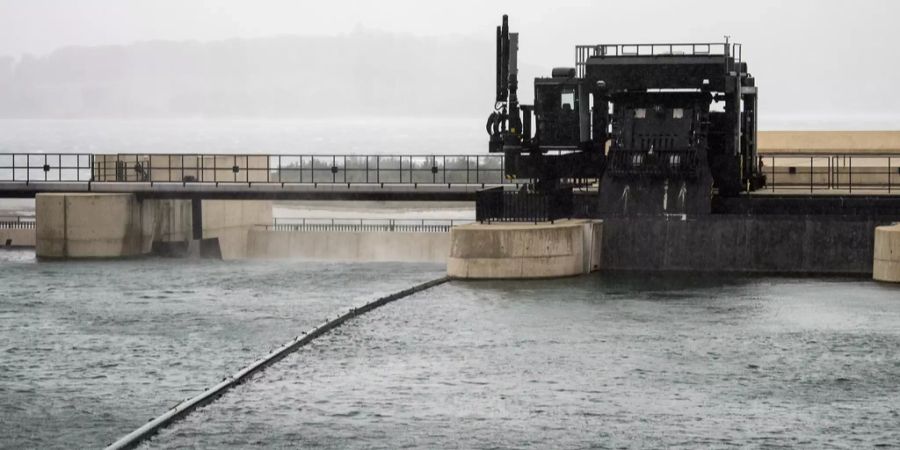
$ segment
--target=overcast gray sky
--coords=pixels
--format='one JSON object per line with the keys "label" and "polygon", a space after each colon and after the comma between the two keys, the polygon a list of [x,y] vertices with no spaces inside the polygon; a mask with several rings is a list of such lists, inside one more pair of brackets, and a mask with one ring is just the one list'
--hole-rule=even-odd
{"label": "overcast gray sky", "polygon": [[[900,28],[895,24],[900,14],[900,0],[772,0],[740,1],[723,0],[531,1],[485,1],[461,0],[442,2],[404,0],[388,1],[341,0],[315,1],[259,0],[0,0],[0,55],[44,54],[62,46],[79,45],[125,44],[145,40],[208,40],[288,34],[333,35],[351,32],[356,27],[422,35],[463,35],[490,38],[502,12],[510,14],[514,30],[521,32],[521,62],[544,67],[572,65],[573,47],[577,43],[676,41],[720,41],[726,33],[743,44],[746,57],[763,90],[763,107],[767,98],[779,98],[774,114],[786,115],[799,114],[892,116],[900,100],[895,84],[900,68]],[[803,104],[787,107],[788,99],[800,92]]]}

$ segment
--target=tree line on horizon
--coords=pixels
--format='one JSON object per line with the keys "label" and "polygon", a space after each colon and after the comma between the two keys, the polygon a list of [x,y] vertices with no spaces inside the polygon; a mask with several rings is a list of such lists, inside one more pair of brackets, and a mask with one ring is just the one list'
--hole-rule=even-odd
{"label": "tree line on horizon", "polygon": [[177,117],[288,117],[391,116],[470,116],[486,113],[492,104],[494,87],[494,48],[491,43],[468,38],[435,38],[357,30],[351,34],[329,37],[293,36],[201,42],[150,41],[123,46],[67,47],[44,56],[0,57],[0,118]]}

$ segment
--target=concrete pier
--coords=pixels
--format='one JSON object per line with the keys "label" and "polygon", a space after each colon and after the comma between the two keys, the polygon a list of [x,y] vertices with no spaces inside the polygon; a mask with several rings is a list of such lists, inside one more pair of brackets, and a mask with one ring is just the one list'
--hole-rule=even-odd
{"label": "concrete pier", "polygon": [[144,227],[142,223],[142,206],[133,195],[123,194],[42,194],[36,197],[36,253],[39,258],[83,258],[128,257],[135,256],[149,252],[150,248],[144,248],[143,230],[151,231],[153,227]]}
{"label": "concrete pier", "polygon": [[893,224],[895,225],[877,227],[875,231],[873,269],[873,278],[878,281],[900,283],[900,224]]}
{"label": "concrete pier", "polygon": [[472,224],[455,227],[451,230],[451,244],[448,262],[448,275],[454,278],[470,279],[552,278],[584,274],[600,269],[603,222],[595,220],[563,220],[552,223],[533,224],[529,223]]}
{"label": "concrete pier", "polygon": [[[38,194],[35,205],[36,220],[35,241],[37,258],[48,259],[113,258],[132,257],[148,254],[156,247],[190,248],[194,233],[193,226],[195,220],[190,200],[154,199],[141,199],[132,194],[74,193]],[[246,258],[249,231],[257,226],[270,224],[272,220],[271,201],[237,201],[203,200],[201,235],[203,240],[217,246],[216,253],[224,259]]]}

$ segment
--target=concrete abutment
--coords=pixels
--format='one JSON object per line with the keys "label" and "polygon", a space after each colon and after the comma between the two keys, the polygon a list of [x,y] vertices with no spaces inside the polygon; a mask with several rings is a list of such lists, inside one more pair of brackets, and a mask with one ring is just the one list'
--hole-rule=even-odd
{"label": "concrete abutment", "polygon": [[449,276],[460,279],[509,279],[566,277],[589,273],[600,269],[603,222],[594,220],[562,220],[555,223],[529,224],[524,223],[472,224],[455,227],[451,230],[450,253],[447,264]]}
{"label": "concrete abutment", "polygon": [[873,267],[873,280],[896,283],[900,283],[900,223],[887,226],[877,227],[875,231]]}

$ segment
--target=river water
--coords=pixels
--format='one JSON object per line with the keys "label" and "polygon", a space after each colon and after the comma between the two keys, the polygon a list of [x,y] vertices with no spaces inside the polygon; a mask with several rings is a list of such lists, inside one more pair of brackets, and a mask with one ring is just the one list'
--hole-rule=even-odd
{"label": "river water", "polygon": [[279,345],[348,308],[442,275],[443,267],[436,265],[386,264],[377,265],[320,263],[251,261],[233,262],[150,258],[137,260],[63,263],[36,263],[32,251],[0,251],[0,448],[94,448],[106,445],[175,405],[213,385]]}
{"label": "river water", "polygon": [[557,281],[501,282],[452,282],[378,310],[317,341],[158,437],[149,448],[242,448],[258,444],[278,448],[556,448],[788,446],[856,448],[900,443],[900,291],[867,281],[764,278],[712,278],[598,275]]}
{"label": "river water", "polygon": [[[417,294],[358,318],[294,354],[157,436],[146,448],[245,448],[249,446],[341,448],[564,448],[750,446],[856,447],[900,444],[900,289],[863,280],[623,275],[602,274],[554,281],[500,282],[454,282]],[[105,445],[343,308],[443,275],[440,265],[193,261],[164,259],[76,263],[35,263],[30,252],[0,252],[0,356],[0,446],[7,448],[90,448]]]}

